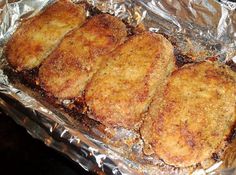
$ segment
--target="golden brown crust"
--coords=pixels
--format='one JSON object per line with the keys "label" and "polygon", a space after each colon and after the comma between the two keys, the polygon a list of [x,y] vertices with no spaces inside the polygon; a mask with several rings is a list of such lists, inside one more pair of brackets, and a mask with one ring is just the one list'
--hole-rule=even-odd
{"label": "golden brown crust", "polygon": [[150,144],[156,154],[168,164],[183,167],[192,165],[203,161],[211,157],[212,153],[219,151],[219,149],[224,148],[224,141],[236,120],[236,113],[235,109],[236,97],[236,74],[227,68],[227,67],[207,62],[205,62],[192,65],[186,66],[174,72],[170,77],[163,96],[156,96],[149,109],[148,116],[141,129],[142,136],[146,144]]}
{"label": "golden brown crust", "polygon": [[100,56],[109,53],[125,40],[127,34],[125,25],[122,21],[115,17],[107,14],[102,14],[93,17],[86,22],[81,28],[78,28],[69,33],[62,41],[60,44],[53,52],[45,61],[40,68],[39,74],[40,82],[44,89],[56,97],[61,98],[71,98],[81,96],[85,86],[92,76],[96,71],[103,60]]}
{"label": "golden brown crust", "polygon": [[158,35],[153,33],[147,32],[135,35],[108,56],[109,60],[102,65],[98,72],[94,76],[89,84],[87,85],[85,93],[85,99],[93,114],[91,117],[108,126],[120,126],[128,128],[134,128],[141,120],[140,114],[146,110],[155,92],[158,91],[164,82],[166,77],[173,69],[175,60],[173,54],[173,47],[162,35]]}
{"label": "golden brown crust", "polygon": [[26,21],[24,21],[9,41],[6,46],[5,53],[8,61],[12,67],[19,71],[26,69],[31,69],[40,65],[41,63],[56,46],[57,44],[63,37],[67,32],[76,27],[81,25],[85,20],[85,10],[83,5],[76,5],[66,0],[60,0],[51,5],[38,15]]}

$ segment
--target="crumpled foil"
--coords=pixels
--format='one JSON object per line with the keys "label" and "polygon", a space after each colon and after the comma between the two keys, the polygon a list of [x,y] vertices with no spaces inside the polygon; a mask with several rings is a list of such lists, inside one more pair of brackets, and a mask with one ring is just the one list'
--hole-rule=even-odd
{"label": "crumpled foil", "polygon": [[[0,64],[0,106],[19,124],[26,128],[29,133],[35,138],[42,140],[47,145],[65,154],[84,168],[89,171],[100,172],[102,171],[108,174],[120,175],[131,174],[217,174],[230,175],[236,173],[236,141],[233,141],[226,150],[224,158],[217,160],[208,167],[201,166],[197,166],[189,168],[177,168],[166,165],[160,160],[142,154],[143,143],[137,133],[123,129],[110,129],[100,130],[97,126],[90,124],[89,129],[76,120],[71,118],[69,115],[51,106],[34,93],[32,89],[11,82],[3,70],[6,63],[4,56],[2,56]],[[231,60],[236,63],[236,3],[225,0],[218,1],[213,0],[121,0],[86,0],[87,3],[103,12],[109,13],[114,15],[125,21],[130,25],[135,27],[141,24],[148,30],[166,34],[175,45],[179,52],[189,56],[195,60],[202,60],[213,57],[223,62]],[[12,34],[16,29],[22,19],[31,17],[39,12],[55,0],[0,0],[0,54],[2,55],[4,49],[4,45]],[[80,0],[73,0],[74,4],[82,1]],[[105,134],[110,134],[113,136],[109,137]],[[126,144],[132,141],[132,145]],[[65,105],[70,102],[64,101]]]}

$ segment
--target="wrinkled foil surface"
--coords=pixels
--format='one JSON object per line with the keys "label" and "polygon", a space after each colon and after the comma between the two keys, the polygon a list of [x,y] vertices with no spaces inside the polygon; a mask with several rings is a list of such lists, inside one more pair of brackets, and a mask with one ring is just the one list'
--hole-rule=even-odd
{"label": "wrinkled foil surface", "polygon": [[[28,89],[24,87],[16,85],[9,80],[8,76],[4,73],[3,68],[6,64],[4,56],[2,56],[0,66],[0,106],[19,124],[26,128],[29,133],[35,138],[42,140],[45,144],[59,151],[68,156],[85,169],[89,171],[100,172],[102,171],[108,174],[120,175],[133,174],[217,174],[230,175],[236,173],[236,143],[233,142],[225,152],[224,158],[216,161],[209,167],[202,166],[198,167],[181,169],[166,165],[160,160],[150,157],[142,155],[143,142],[140,138],[137,142],[138,134],[124,129],[111,130],[106,129],[104,133],[91,124],[89,131],[77,121],[72,119],[66,114],[46,103]],[[127,0],[87,0],[86,2],[103,12],[112,14],[127,22],[129,25],[134,26],[144,25],[147,30],[163,33],[167,35],[176,43],[176,47],[183,53],[192,57],[192,59],[203,60],[210,57],[214,57],[223,63],[231,60],[236,64],[236,3],[225,0],[218,1],[213,0]],[[4,49],[4,45],[20,23],[22,19],[31,17],[39,12],[55,0],[0,0],[0,54],[2,55]],[[135,140],[131,148],[127,148],[124,143]],[[111,137],[106,138],[106,133],[116,133]],[[109,144],[114,142],[123,143],[117,146]],[[73,0],[74,4],[82,1],[80,0]]]}

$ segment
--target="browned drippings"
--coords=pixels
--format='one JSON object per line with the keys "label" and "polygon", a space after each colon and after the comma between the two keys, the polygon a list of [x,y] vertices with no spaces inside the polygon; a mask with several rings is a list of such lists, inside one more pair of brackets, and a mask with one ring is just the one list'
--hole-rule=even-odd
{"label": "browned drippings", "polygon": [[86,106],[83,100],[84,99],[71,99],[72,102],[67,105],[63,104],[62,100],[58,99],[50,94],[49,94],[40,87],[38,81],[38,68],[33,69],[20,72],[17,72],[12,69],[8,67],[4,68],[4,72],[12,83],[17,83],[18,81],[21,85],[22,84],[31,89],[43,98],[48,103],[52,105],[56,108],[62,109],[63,111],[67,113],[77,121],[84,125],[89,126],[94,126],[99,124],[99,123],[87,117],[86,112]]}

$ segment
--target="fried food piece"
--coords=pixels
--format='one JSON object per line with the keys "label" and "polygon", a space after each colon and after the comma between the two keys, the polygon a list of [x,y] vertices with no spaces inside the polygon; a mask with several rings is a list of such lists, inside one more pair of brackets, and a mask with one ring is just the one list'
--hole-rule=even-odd
{"label": "fried food piece", "polygon": [[104,59],[100,56],[108,53],[115,49],[117,46],[124,42],[127,34],[125,24],[120,20],[116,17],[106,14],[102,14],[93,17],[86,22],[82,27],[71,32],[66,36],[60,44],[54,51],[45,61],[40,68],[39,75],[40,81],[43,88],[49,93],[59,98],[71,98],[81,96],[84,89],[87,83],[91,78],[98,68],[100,64]]}
{"label": "fried food piece", "polygon": [[168,74],[173,70],[175,61],[173,54],[173,48],[170,42],[161,35],[159,35],[152,33],[147,32],[138,34],[131,38],[108,56],[108,60],[99,70],[94,76],[86,88],[85,95],[85,99],[92,113],[90,117],[108,126],[120,126],[134,130],[141,120],[141,115],[147,108],[155,92],[159,90]]}
{"label": "fried food piece", "polygon": [[5,52],[8,61],[12,67],[18,71],[27,70],[31,69],[40,65],[42,61],[46,58],[64,36],[67,32],[78,26],[82,25],[86,18],[84,5],[77,5],[70,2],[66,0],[59,0],[45,9],[42,13],[23,22],[16,32],[14,34],[7,44]]}
{"label": "fried food piece", "polygon": [[154,100],[151,104],[147,116],[149,117],[145,121],[141,129],[141,133],[145,143],[151,145],[154,152],[168,164],[180,167],[190,166],[203,161],[211,157],[213,153],[217,152],[225,146],[225,139],[229,134],[236,120],[236,110],[235,106],[236,102],[236,73],[233,72],[225,66],[214,63],[206,62],[186,66],[172,73],[165,88],[163,96],[155,96]]}

